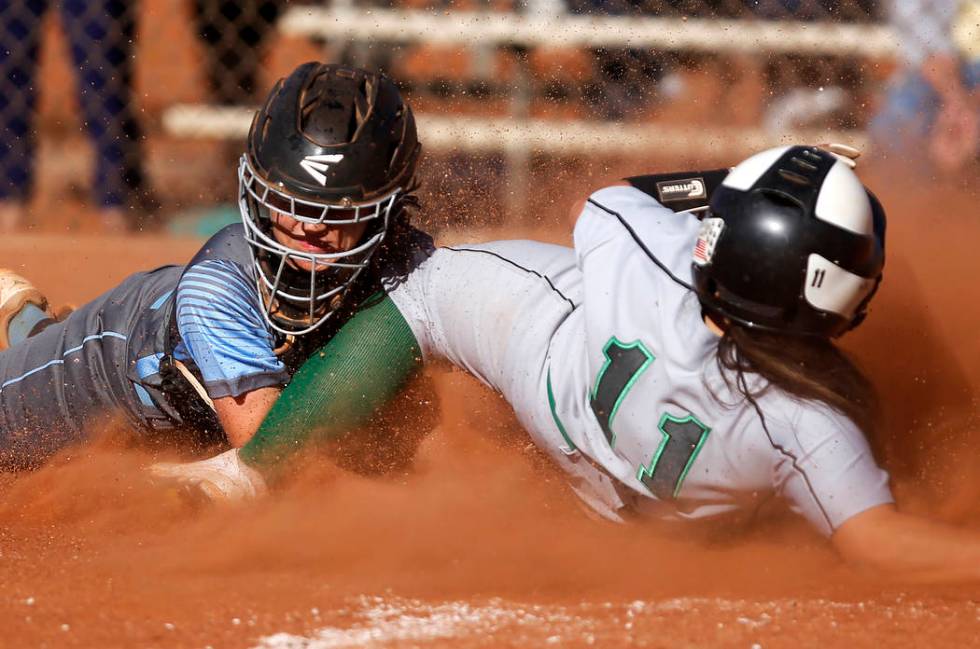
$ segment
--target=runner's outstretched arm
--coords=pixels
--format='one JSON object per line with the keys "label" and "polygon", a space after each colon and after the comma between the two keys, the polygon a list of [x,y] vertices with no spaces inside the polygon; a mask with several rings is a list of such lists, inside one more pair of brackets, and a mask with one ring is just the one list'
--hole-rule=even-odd
{"label": "runner's outstretched arm", "polygon": [[832,537],[833,546],[849,563],[870,568],[882,574],[895,576],[907,581],[929,583],[974,582],[980,580],[980,535],[974,530],[962,528],[900,512],[892,505],[882,505],[867,510],[845,521]]}

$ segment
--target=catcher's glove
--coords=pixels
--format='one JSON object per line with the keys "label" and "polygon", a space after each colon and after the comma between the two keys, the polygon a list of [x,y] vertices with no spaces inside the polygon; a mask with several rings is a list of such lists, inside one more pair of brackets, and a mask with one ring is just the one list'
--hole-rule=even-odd
{"label": "catcher's glove", "polygon": [[155,481],[164,485],[177,487],[193,500],[201,500],[213,502],[235,502],[251,500],[266,495],[268,490],[264,479],[259,472],[242,461],[237,449],[232,449],[209,459],[185,463],[156,463],[149,467],[150,474]]}

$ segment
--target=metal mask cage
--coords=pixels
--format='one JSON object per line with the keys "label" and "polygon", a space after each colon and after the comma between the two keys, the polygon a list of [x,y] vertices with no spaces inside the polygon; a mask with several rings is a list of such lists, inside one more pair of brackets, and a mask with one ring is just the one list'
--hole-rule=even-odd
{"label": "metal mask cage", "polygon": [[[374,202],[356,205],[338,205],[295,197],[274,188],[253,170],[246,156],[242,156],[239,168],[239,208],[257,277],[263,304],[263,317],[272,329],[287,335],[300,335],[311,332],[323,324],[336,310],[339,300],[369,264],[374,253],[386,234],[391,213],[401,192],[400,188]],[[348,250],[314,253],[295,250],[280,243],[270,233],[272,212],[278,212],[303,223],[330,226],[375,222],[376,227],[366,239]],[[282,316],[278,307],[285,301],[293,310],[303,314],[300,318]],[[331,286],[324,286],[323,277],[330,271],[337,282]],[[296,286],[295,279],[304,273],[309,274],[301,286]],[[305,270],[297,263],[291,262],[307,262],[311,269]],[[292,284],[285,281],[287,276],[293,279]]]}
{"label": "metal mask cage", "polygon": [[[327,223],[340,225],[358,223],[371,220],[380,216],[379,207],[390,197],[399,193],[401,188],[396,188],[391,194],[373,201],[362,203],[355,203],[346,199],[340,204],[330,203],[297,197],[272,185],[255,172],[247,156],[243,154],[240,159],[238,174],[240,191],[251,197],[260,208],[279,212],[304,223],[315,224]],[[268,218],[268,213],[262,216]]]}

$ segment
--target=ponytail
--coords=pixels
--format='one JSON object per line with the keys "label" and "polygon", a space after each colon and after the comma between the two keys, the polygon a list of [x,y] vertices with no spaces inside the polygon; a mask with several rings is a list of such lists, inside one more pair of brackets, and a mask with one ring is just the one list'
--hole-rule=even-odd
{"label": "ponytail", "polygon": [[[732,387],[730,379],[734,373],[736,390],[753,404],[760,395],[773,386],[801,400],[819,401],[847,416],[868,435],[872,435],[878,407],[877,396],[871,383],[849,357],[827,338],[791,336],[749,329],[737,323],[731,323],[724,332],[718,344],[717,363],[726,382]],[[753,389],[745,378],[745,373],[754,373],[765,379],[765,383]]]}

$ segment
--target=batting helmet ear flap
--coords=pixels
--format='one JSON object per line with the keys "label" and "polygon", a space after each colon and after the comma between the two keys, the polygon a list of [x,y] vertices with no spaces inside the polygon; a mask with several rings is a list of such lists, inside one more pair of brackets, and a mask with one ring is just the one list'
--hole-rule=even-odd
{"label": "batting helmet ear flap", "polygon": [[881,266],[876,277],[874,286],[868,295],[858,306],[854,317],[848,327],[848,331],[854,329],[863,322],[867,315],[867,308],[880,286],[883,276],[883,271],[885,260],[885,239],[887,220],[883,206],[874,194],[865,187],[865,191],[871,204],[875,243],[880,251]]}

